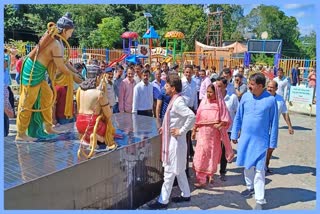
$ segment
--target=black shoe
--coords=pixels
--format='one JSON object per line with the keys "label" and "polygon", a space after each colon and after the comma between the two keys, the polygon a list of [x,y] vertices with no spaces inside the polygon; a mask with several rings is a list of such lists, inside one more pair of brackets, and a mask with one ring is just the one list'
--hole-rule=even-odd
{"label": "black shoe", "polygon": [[254,193],[254,189],[249,189],[251,190],[247,189],[245,191],[241,192],[241,195],[246,198],[247,198],[251,197]]}
{"label": "black shoe", "polygon": [[219,177],[221,181],[226,181],[227,179],[226,180],[226,175],[224,174],[220,174],[220,176]]}
{"label": "black shoe", "polygon": [[191,200],[191,198],[189,197],[177,196],[179,197],[173,197],[171,200],[172,202],[177,203],[183,202],[187,202]]}
{"label": "black shoe", "polygon": [[263,210],[263,205],[258,203],[256,203],[255,208],[254,206],[253,210]]}
{"label": "black shoe", "polygon": [[273,172],[270,168],[267,168],[266,172],[270,174],[274,173]]}
{"label": "black shoe", "polygon": [[149,204],[148,205],[149,208],[152,209],[156,210],[159,209],[166,209],[168,206],[168,204],[163,204],[157,201],[156,202]]}

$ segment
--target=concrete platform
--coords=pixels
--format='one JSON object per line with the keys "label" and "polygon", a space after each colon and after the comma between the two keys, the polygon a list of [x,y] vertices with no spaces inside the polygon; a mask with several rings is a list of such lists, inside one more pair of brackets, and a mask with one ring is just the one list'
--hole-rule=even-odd
{"label": "concrete platform", "polygon": [[5,209],[134,209],[153,198],[161,190],[162,168],[160,160],[160,148],[161,142],[158,133],[158,122],[154,118],[123,113],[114,115],[113,121],[118,133],[122,135],[123,139],[116,139],[117,144],[121,147],[114,151],[96,153],[90,160],[79,160],[77,156],[79,141],[74,124],[63,125],[58,129],[67,130],[67,134],[59,135],[54,139],[47,142],[23,143],[14,143],[14,134],[5,138],[4,145],[4,205]]}
{"label": "concrete platform", "polygon": [[291,112],[292,112],[304,114],[311,116],[316,116],[316,104],[308,105],[309,104],[295,103],[291,103],[287,102],[287,107],[290,113]]}

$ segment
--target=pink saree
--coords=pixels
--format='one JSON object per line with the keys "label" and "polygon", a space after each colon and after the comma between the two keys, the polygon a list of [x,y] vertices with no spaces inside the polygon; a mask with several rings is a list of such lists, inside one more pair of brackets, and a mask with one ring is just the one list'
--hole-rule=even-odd
{"label": "pink saree", "polygon": [[[226,157],[228,161],[231,161],[233,157],[233,152],[229,137],[228,138],[227,130],[231,123],[231,119],[229,114],[225,103],[223,99],[219,88],[214,84],[215,88],[216,100],[210,103],[206,96],[202,101],[197,111],[196,118],[196,127],[198,127],[197,142],[194,155],[193,162],[193,167],[196,172],[197,180],[201,183],[206,183],[206,176],[212,176],[217,170],[217,166],[220,162],[221,155],[222,151],[221,146],[221,140],[225,146],[226,150]],[[225,122],[227,125],[220,129],[220,130],[214,127],[214,124],[222,122],[221,121]],[[203,123],[210,123],[208,125]]]}

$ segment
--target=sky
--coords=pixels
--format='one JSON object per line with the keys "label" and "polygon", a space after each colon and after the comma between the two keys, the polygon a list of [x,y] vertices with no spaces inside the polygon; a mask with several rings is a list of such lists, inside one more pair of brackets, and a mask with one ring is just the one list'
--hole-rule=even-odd
{"label": "sky", "polygon": [[[286,16],[292,16],[297,18],[299,30],[301,34],[301,36],[306,35],[307,35],[313,30],[315,30],[316,20],[316,12],[317,12],[314,4],[272,4],[272,5],[278,6],[280,10],[284,12]],[[251,10],[252,9],[258,6],[258,4],[245,4],[247,5],[242,5],[244,8],[244,15],[247,15]]]}

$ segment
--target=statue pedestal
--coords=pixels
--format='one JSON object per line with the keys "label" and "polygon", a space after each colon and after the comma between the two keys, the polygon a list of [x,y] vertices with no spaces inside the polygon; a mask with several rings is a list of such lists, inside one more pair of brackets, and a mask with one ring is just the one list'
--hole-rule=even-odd
{"label": "statue pedestal", "polygon": [[4,190],[4,209],[131,209],[135,209],[160,194],[163,176],[161,160],[161,138],[157,131],[159,122],[154,118],[123,113],[113,115],[113,122],[118,134],[122,135],[123,139],[115,139],[120,148],[114,151],[96,153],[93,158],[86,160],[78,160],[77,153],[79,146],[79,142],[74,124],[64,125],[72,128],[67,134],[59,136],[51,141],[30,143],[14,143],[14,136],[5,137],[4,146]]}

